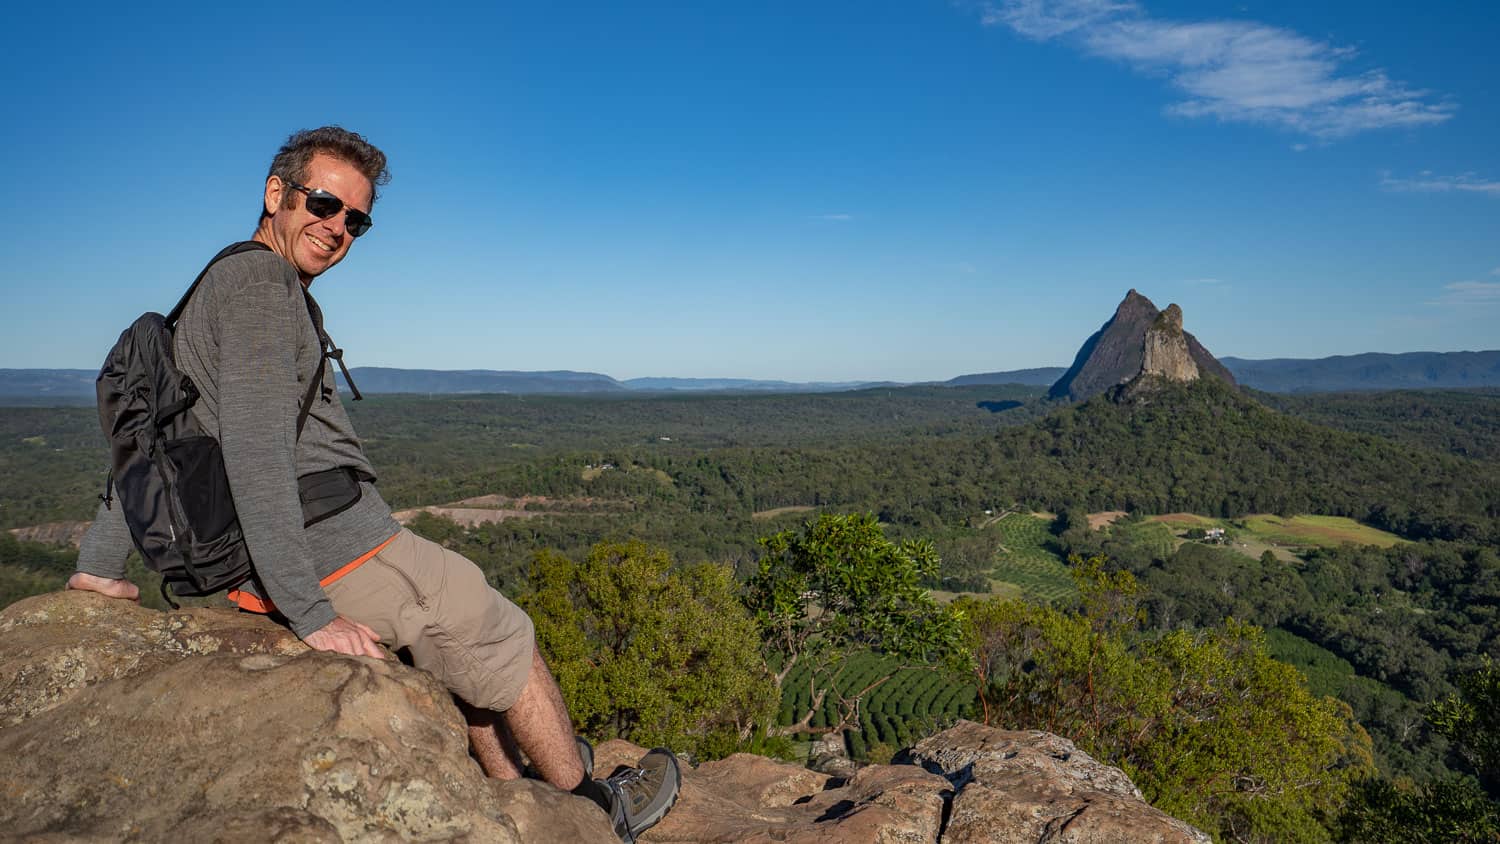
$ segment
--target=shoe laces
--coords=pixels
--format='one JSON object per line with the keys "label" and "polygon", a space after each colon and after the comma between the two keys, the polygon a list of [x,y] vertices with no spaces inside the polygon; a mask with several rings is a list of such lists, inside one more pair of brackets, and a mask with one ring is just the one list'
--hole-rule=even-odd
{"label": "shoe laces", "polygon": [[643,798],[649,799],[649,793],[643,794],[643,790],[649,789],[651,785],[646,779],[647,773],[643,768],[633,767],[610,778],[609,781],[625,799],[633,803]]}

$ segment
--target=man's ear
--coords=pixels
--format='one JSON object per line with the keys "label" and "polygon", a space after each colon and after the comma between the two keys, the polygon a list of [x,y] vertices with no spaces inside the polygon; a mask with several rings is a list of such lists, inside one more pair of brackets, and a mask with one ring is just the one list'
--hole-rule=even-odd
{"label": "man's ear", "polygon": [[285,187],[284,183],[278,176],[272,175],[267,177],[264,193],[264,209],[266,214],[274,216],[280,208],[284,197]]}

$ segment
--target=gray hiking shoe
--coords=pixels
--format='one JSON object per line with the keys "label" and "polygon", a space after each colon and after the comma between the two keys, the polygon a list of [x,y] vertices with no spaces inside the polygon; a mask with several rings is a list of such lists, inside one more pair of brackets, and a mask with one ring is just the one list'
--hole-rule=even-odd
{"label": "gray hiking shoe", "polygon": [[636,836],[658,823],[669,811],[678,799],[681,783],[681,774],[675,754],[664,748],[656,748],[647,753],[634,768],[619,770],[603,782],[611,795],[611,816],[616,833],[622,841],[631,844],[636,841]]}

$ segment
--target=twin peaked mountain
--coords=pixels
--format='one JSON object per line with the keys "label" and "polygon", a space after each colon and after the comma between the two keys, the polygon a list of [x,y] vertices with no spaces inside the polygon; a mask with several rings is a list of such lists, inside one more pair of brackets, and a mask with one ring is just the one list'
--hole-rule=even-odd
{"label": "twin peaked mountain", "polygon": [[1050,389],[1049,397],[1080,401],[1109,391],[1111,398],[1129,400],[1160,379],[1181,382],[1194,381],[1205,375],[1216,377],[1232,385],[1236,383],[1231,373],[1191,334],[1183,331],[1182,310],[1174,303],[1161,311],[1148,299],[1132,288],[1109,320],[1083,344],[1072,365]]}

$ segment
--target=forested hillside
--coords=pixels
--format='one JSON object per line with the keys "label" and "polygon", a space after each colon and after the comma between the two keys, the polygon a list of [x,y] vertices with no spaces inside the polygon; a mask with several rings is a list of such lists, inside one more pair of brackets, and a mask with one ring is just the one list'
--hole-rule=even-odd
{"label": "forested hillside", "polygon": [[[1037,388],[987,386],[880,389],[821,395],[695,395],[642,397],[376,397],[350,407],[380,474],[383,494],[398,508],[498,495],[545,513],[467,526],[423,514],[411,526],[473,558],[501,589],[520,597],[536,587],[537,552],[550,548],[555,566],[614,554],[664,565],[727,564],[740,579],[752,578],[767,559],[762,538],[787,534],[819,514],[870,512],[894,543],[931,543],[931,561],[913,575],[922,586],[1022,602],[996,616],[1012,631],[1036,630],[1063,654],[1065,633],[1087,616],[1065,560],[1097,557],[1104,577],[1128,573],[1139,583],[1144,624],[1115,629],[1121,669],[1155,677],[1198,651],[1231,660],[1232,671],[1259,672],[1261,651],[1298,667],[1314,695],[1336,696],[1371,737],[1374,764],[1392,783],[1404,777],[1470,798],[1475,792],[1455,775],[1479,771],[1429,716],[1430,703],[1453,698],[1500,648],[1500,484],[1495,393],[1444,393],[1247,396],[1213,379],[1161,388],[1130,404],[1096,399],[1069,407],[1039,400]],[[92,410],[23,408],[0,411],[0,524],[11,527],[90,516],[103,480],[103,451]],[[977,717],[986,694],[1020,686],[990,674],[965,682],[927,673],[901,676],[873,694],[848,742],[856,754],[881,753],[960,711]],[[0,601],[60,586],[73,555],[0,535]],[[1287,542],[1254,551],[1260,525],[1300,514],[1345,517],[1396,534],[1369,546]],[[1347,777],[1301,811],[1334,836],[1333,808],[1365,799]],[[1154,758],[1170,745],[1122,743],[1106,730],[1094,740],[1121,765]],[[818,683],[799,673],[778,707],[790,720],[816,697]],[[1370,817],[1430,792],[1371,789]],[[1259,818],[1253,807],[1207,802],[1180,811]],[[850,657],[861,677],[876,677],[890,657],[875,653]],[[715,738],[682,738],[727,753],[736,729],[721,724]],[[820,703],[810,727],[836,724],[840,710]],[[1358,733],[1341,733],[1335,744],[1358,756]],[[1166,806],[1179,786],[1158,778]],[[1090,515],[1124,513],[1111,527]],[[605,707],[597,724],[623,724]],[[1318,715],[1336,733],[1341,715]]]}
{"label": "forested hillside", "polygon": [[1368,433],[1460,456],[1492,461],[1500,458],[1500,388],[1468,390],[1406,390],[1372,393],[1288,394],[1258,393],[1255,398],[1269,407],[1322,425],[1360,433]]}

